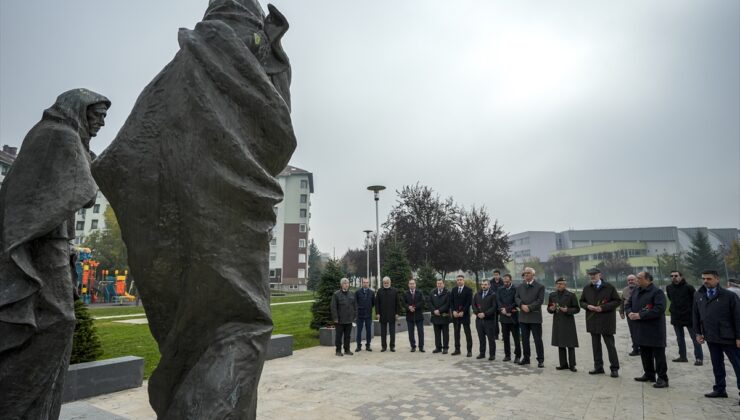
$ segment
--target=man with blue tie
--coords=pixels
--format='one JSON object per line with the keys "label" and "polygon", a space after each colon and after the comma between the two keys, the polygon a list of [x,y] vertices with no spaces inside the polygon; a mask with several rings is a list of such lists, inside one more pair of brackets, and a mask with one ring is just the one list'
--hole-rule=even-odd
{"label": "man with blue tie", "polygon": [[408,283],[408,289],[403,296],[403,302],[406,312],[407,327],[411,349],[411,352],[415,352],[417,345],[414,334],[415,328],[418,333],[418,347],[420,352],[425,352],[424,347],[424,318],[423,313],[425,308],[424,297],[421,291],[416,288],[416,283],[414,279],[410,279]]}
{"label": "man with blue tie", "polygon": [[477,359],[481,359],[485,358],[486,348],[486,341],[488,342],[489,354],[489,360],[495,360],[495,351],[496,349],[495,340],[498,333],[498,326],[496,320],[497,306],[496,293],[490,289],[490,284],[488,280],[484,280],[481,284],[482,290],[477,293],[473,299],[473,310],[476,320],[476,328],[479,340],[479,354]]}
{"label": "man with blue tie", "polygon": [[704,395],[708,398],[727,398],[724,354],[728,357],[736,375],[738,388],[740,391],[740,298],[735,294],[720,286],[720,280],[718,272],[714,270],[707,270],[702,273],[702,280],[704,284],[695,294],[693,309],[693,326],[697,341],[701,344],[708,343],[715,381],[712,392]]}
{"label": "man with blue tie", "polygon": [[362,288],[356,291],[355,295],[357,311],[357,318],[356,347],[355,351],[357,352],[361,351],[361,339],[364,326],[366,332],[366,350],[371,352],[372,322],[372,311],[375,304],[375,291],[369,288],[369,279],[365,278],[362,281]]}
{"label": "man with blue tie", "polygon": [[455,350],[451,355],[453,356],[461,354],[461,328],[464,330],[466,339],[467,353],[467,357],[472,357],[472,335],[470,325],[470,307],[472,304],[473,293],[471,288],[466,286],[463,274],[456,277],[456,287],[453,288],[450,299],[454,332],[454,340]]}

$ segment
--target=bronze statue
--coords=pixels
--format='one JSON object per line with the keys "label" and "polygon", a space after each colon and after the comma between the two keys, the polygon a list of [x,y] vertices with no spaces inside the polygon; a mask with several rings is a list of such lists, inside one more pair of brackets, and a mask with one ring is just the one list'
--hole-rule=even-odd
{"label": "bronze statue", "polygon": [[0,418],[56,419],[59,415],[64,378],[68,367],[75,325],[73,269],[70,240],[74,238],[74,213],[81,208],[93,206],[97,189],[90,170],[91,155],[89,142],[103,125],[110,101],[103,96],[85,89],[75,89],[61,94],[53,106],[44,111],[41,121],[32,128],[25,138],[18,156],[0,188],[0,344]]}
{"label": "bronze statue", "polygon": [[159,345],[161,360],[149,381],[150,402],[160,419],[209,418],[255,418],[257,389],[272,328],[268,279],[269,233],[275,223],[274,206],[282,200],[282,191],[276,177],[287,164],[296,145],[290,117],[290,65],[279,41],[288,28],[287,20],[270,4],[266,18],[257,0],[211,0],[202,22],[192,30],[179,30],[180,51],[141,93],[129,117],[110,147],[92,165],[96,181],[116,212],[128,252],[129,264],[142,297],[152,333]]}

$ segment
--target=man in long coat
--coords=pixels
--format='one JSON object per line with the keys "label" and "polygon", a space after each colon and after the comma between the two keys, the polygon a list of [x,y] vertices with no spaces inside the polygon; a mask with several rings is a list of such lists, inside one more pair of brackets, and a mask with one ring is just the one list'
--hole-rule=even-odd
{"label": "man in long coat", "polygon": [[450,301],[454,333],[454,340],[455,350],[452,354],[453,356],[461,354],[461,329],[463,329],[465,334],[466,339],[467,357],[472,357],[472,335],[470,327],[470,308],[473,296],[472,289],[468,287],[464,284],[464,276],[458,275],[456,278],[456,286],[452,289]]}
{"label": "man in long coat", "polygon": [[594,268],[587,271],[591,279],[591,283],[584,287],[580,300],[580,305],[586,312],[586,327],[591,336],[594,361],[594,369],[589,374],[604,374],[601,340],[606,344],[610,365],[611,377],[617,378],[620,365],[615,345],[614,336],[616,329],[616,309],[620,306],[621,300],[614,286],[601,279],[599,270]]}
{"label": "man in long coat", "polygon": [[554,315],[552,327],[552,332],[551,345],[558,347],[560,365],[555,369],[560,370],[569,369],[574,372],[577,372],[576,363],[575,348],[578,347],[578,342],[577,333],[574,315],[580,311],[580,308],[575,294],[567,290],[565,279],[561,277],[556,280],[556,291],[549,295],[547,308],[548,312]]}
{"label": "man in long coat", "polygon": [[510,274],[503,275],[503,285],[498,289],[496,294],[500,315],[500,320],[505,356],[503,361],[511,361],[511,350],[510,341],[512,337],[515,345],[515,356],[514,363],[519,363],[521,355],[521,348],[518,319],[518,311],[515,300],[516,288],[512,283],[512,278]]}
{"label": "man in long coat", "polygon": [[696,335],[692,326],[692,313],[694,297],[696,291],[694,287],[687,283],[680,271],[671,271],[671,277],[672,283],[666,287],[666,293],[670,301],[671,326],[673,325],[678,345],[679,357],[671,361],[676,362],[688,362],[684,332],[684,328],[688,331],[689,337],[692,342],[694,350],[695,366],[699,366],[703,365],[703,353],[702,346],[696,340]]}
{"label": "man in long coat", "polygon": [[376,294],[376,314],[380,324],[381,334],[381,352],[385,352],[388,348],[387,335],[390,334],[390,351],[395,353],[395,331],[396,321],[400,312],[400,303],[397,289],[391,286],[391,279],[388,277],[383,277],[383,286]]}
{"label": "man in long coat", "polygon": [[665,318],[666,300],[663,291],[653,285],[653,276],[648,272],[640,272],[637,276],[639,287],[632,295],[625,308],[629,318],[635,322],[636,332],[636,340],[641,350],[641,356],[644,374],[634,380],[641,382],[653,382],[657,373],[657,381],[653,386],[658,389],[668,387],[667,367],[665,354],[666,340],[666,322]]}
{"label": "man in long coat", "polygon": [[330,309],[333,321],[335,325],[335,338],[336,356],[343,356],[341,351],[343,346],[345,355],[354,355],[350,350],[350,344],[352,328],[352,324],[355,320],[356,312],[356,300],[353,292],[349,290],[349,280],[343,277],[340,282],[340,289],[333,294],[330,304]]}
{"label": "man in long coat", "polygon": [[496,347],[495,342],[498,332],[498,326],[496,320],[497,308],[496,293],[490,287],[489,280],[484,280],[481,284],[482,290],[475,294],[472,306],[476,321],[476,326],[479,342],[479,354],[476,359],[484,359],[486,351],[486,339],[488,342],[489,352],[489,356],[488,360],[495,360],[495,353]]}
{"label": "man in long coat", "polygon": [[444,286],[444,280],[437,280],[436,287],[432,292],[430,298],[430,304],[431,316],[430,321],[433,325],[435,340],[435,349],[432,353],[438,353],[447,354],[449,347],[449,324],[451,320],[450,313],[450,293]]}
{"label": "man in long coat", "polygon": [[542,315],[541,306],[544,302],[544,297],[545,287],[534,279],[535,270],[526,266],[523,272],[524,277],[524,281],[516,290],[515,300],[519,310],[519,319],[522,335],[523,359],[518,363],[521,365],[529,365],[531,352],[529,339],[531,334],[534,340],[537,355],[538,367],[544,369],[544,348],[542,338]]}

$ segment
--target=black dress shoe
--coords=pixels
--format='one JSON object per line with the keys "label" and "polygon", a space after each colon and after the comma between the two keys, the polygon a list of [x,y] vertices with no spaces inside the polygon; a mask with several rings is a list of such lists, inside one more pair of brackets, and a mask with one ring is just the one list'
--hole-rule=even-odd
{"label": "black dress shoe", "polygon": [[438,353],[439,353],[443,350],[439,349],[436,349],[431,352],[435,354]]}
{"label": "black dress shoe", "polygon": [[366,347],[366,351],[371,352],[372,350],[372,348],[368,347]]}
{"label": "black dress shoe", "polygon": [[538,362],[538,368],[544,368],[544,363],[542,362]]}
{"label": "black dress shoe", "polygon": [[566,365],[567,366],[558,366],[557,365],[556,370],[563,370],[570,369],[570,367]]}
{"label": "black dress shoe", "polygon": [[688,362],[688,359],[685,357],[678,357],[680,358],[672,359],[672,362],[680,363],[684,363]]}
{"label": "black dress shoe", "polygon": [[519,362],[517,363],[520,365],[528,365],[530,364],[530,360],[526,359],[523,359]]}
{"label": "black dress shoe", "polygon": [[514,359],[514,363],[516,364],[520,364],[520,357],[519,359],[518,357]]}
{"label": "black dress shoe", "polygon": [[694,366],[701,366],[703,365],[703,361],[701,360],[697,360],[694,362]]}
{"label": "black dress shoe", "polygon": [[448,354],[448,350],[446,349],[445,348],[442,352],[442,354]]}
{"label": "black dress shoe", "polygon": [[714,391],[713,392],[705,394],[704,396],[708,398],[728,398],[728,394],[726,392],[722,392]]}
{"label": "black dress shoe", "polygon": [[336,356],[343,356],[342,352],[341,351],[337,351],[336,354]]}
{"label": "black dress shoe", "polygon": [[481,354],[477,356],[476,359],[481,359],[485,358],[485,355]]}
{"label": "black dress shoe", "polygon": [[393,348],[390,348],[391,353],[392,352],[395,352],[396,351],[395,348],[391,347]]}
{"label": "black dress shoe", "polygon": [[345,351],[344,354],[350,356],[352,356],[354,353],[350,351]]}
{"label": "black dress shoe", "polygon": [[452,353],[451,354],[452,356],[459,355],[462,353],[458,350],[456,350]]}
{"label": "black dress shoe", "polygon": [[592,375],[599,374],[605,374],[605,373],[604,369],[593,369],[595,370],[590,370],[588,373]]}
{"label": "black dress shoe", "polygon": [[361,347],[356,347],[355,352],[359,352],[363,349]]}
{"label": "black dress shoe", "polygon": [[487,359],[490,361],[491,361],[495,360],[495,356],[491,356]]}
{"label": "black dress shoe", "polygon": [[425,350],[423,348],[419,348],[419,352],[424,353],[425,353]]}
{"label": "black dress shoe", "polygon": [[410,352],[411,351],[412,352],[416,352],[416,348],[411,348]]}
{"label": "black dress shoe", "polygon": [[640,377],[635,377],[634,380],[640,382],[655,382],[655,378],[644,375]]}
{"label": "black dress shoe", "polygon": [[669,385],[668,381],[658,378],[658,379],[654,385],[653,383],[653,387],[656,388],[665,388],[669,387]]}
{"label": "black dress shoe", "polygon": [[634,351],[634,350],[627,355],[632,356],[639,356],[640,354],[640,352],[638,351]]}
{"label": "black dress shoe", "polygon": [[570,370],[573,372],[577,372],[577,368],[574,366],[569,368],[571,369]]}
{"label": "black dress shoe", "polygon": [[505,362],[511,361],[511,357],[510,356],[506,356],[503,360]]}
{"label": "black dress shoe", "polygon": [[472,357],[472,352],[468,351],[470,352],[467,352],[466,357]]}
{"label": "black dress shoe", "polygon": [[381,352],[385,352],[388,350],[385,348],[381,348]]}
{"label": "black dress shoe", "polygon": [[618,378],[619,376],[618,371],[616,370],[612,370],[610,376],[613,378]]}

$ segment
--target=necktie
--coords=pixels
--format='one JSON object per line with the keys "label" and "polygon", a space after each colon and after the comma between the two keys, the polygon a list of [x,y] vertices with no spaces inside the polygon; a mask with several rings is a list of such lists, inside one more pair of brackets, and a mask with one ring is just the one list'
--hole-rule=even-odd
{"label": "necktie", "polygon": [[487,294],[487,291],[486,291],[484,292],[483,293],[483,298],[484,300]]}
{"label": "necktie", "polygon": [[462,292],[462,287],[460,287],[458,291],[459,294],[463,293]]}
{"label": "necktie", "polygon": [[708,292],[708,298],[713,298],[716,290],[714,289],[709,289]]}

